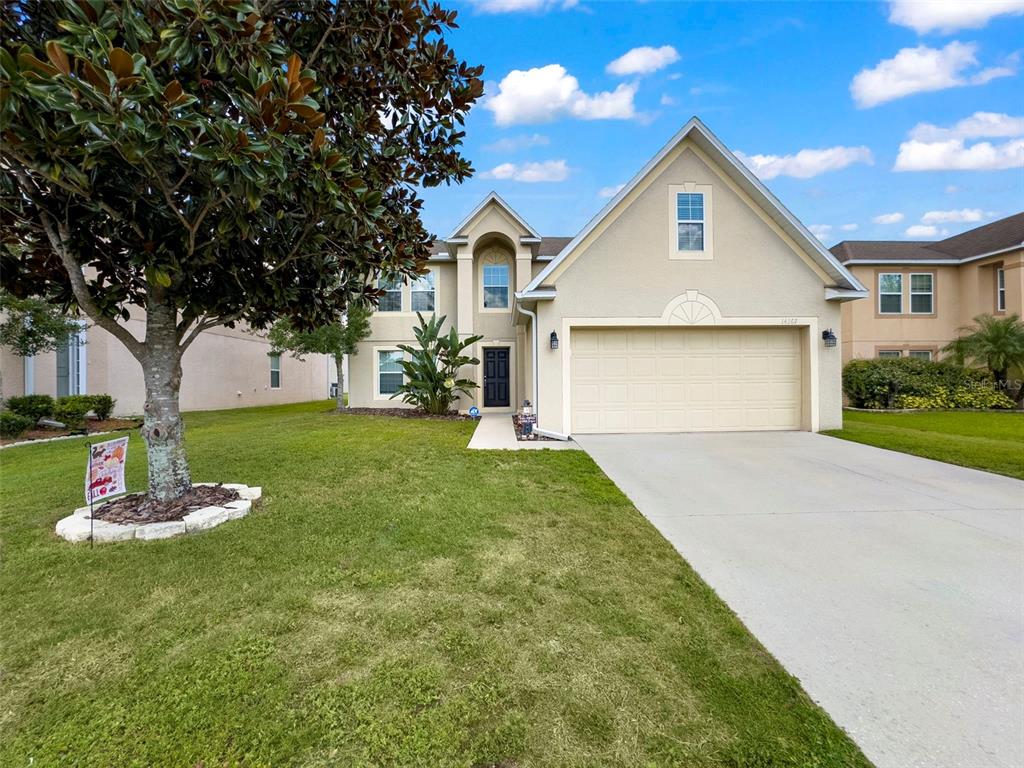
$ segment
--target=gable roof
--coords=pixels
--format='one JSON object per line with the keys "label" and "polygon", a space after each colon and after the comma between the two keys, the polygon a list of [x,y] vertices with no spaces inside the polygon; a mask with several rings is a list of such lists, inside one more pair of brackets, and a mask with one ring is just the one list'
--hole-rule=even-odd
{"label": "gable roof", "polygon": [[672,138],[588,223],[555,257],[547,266],[533,278],[522,293],[529,293],[539,288],[553,271],[585,240],[634,188],[640,184],[679,143],[688,138],[714,159],[729,178],[754,199],[782,230],[794,240],[835,283],[834,287],[850,291],[862,292],[867,290],[817,238],[810,233],[727,147],[696,117],[692,117]]}
{"label": "gable roof", "polygon": [[903,262],[938,262],[956,264],[1018,248],[1024,248],[1024,211],[939,241],[844,241],[834,246],[831,251],[842,263]]}
{"label": "gable roof", "polygon": [[531,226],[494,191],[491,191],[459,224],[446,239],[451,240],[459,238],[461,234],[468,226],[489,204],[493,203],[502,208],[509,217],[527,233],[529,238],[541,239],[541,235]]}
{"label": "gable roof", "polygon": [[[537,244],[537,251],[534,258],[543,261],[549,260],[559,253],[572,238],[568,237],[552,237],[542,236]],[[439,257],[443,260],[449,257],[450,252],[447,239],[435,239],[430,248],[430,258]]]}

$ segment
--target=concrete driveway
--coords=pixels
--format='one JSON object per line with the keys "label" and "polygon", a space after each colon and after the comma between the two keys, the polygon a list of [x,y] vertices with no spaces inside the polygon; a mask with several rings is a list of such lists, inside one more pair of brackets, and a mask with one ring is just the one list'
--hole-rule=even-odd
{"label": "concrete driveway", "polygon": [[727,603],[763,643],[851,736],[879,768],[1024,766],[1024,482],[810,433],[763,433],[580,436],[577,441]]}

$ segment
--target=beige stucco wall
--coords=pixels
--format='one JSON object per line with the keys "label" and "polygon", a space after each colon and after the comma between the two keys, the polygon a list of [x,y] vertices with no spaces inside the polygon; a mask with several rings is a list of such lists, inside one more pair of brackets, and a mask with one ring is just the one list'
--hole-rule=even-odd
{"label": "beige stucco wall", "polygon": [[[303,362],[283,354],[281,360],[281,388],[270,389],[269,343],[243,329],[213,328],[201,334],[185,353],[182,363],[183,373],[180,404],[183,410],[209,410],[307,401],[328,398],[332,359],[323,355],[308,355]],[[87,331],[86,356],[86,392],[92,394],[107,393],[116,399],[115,415],[142,414],[145,398],[142,372],[138,363],[117,339],[97,326],[90,326]],[[35,356],[32,362],[34,393],[57,395],[56,352]],[[24,361],[5,350],[2,358],[5,396],[24,393]],[[137,318],[124,323],[137,338],[144,338],[144,323]]]}
{"label": "beige stucco wall", "polygon": [[[746,196],[712,169],[706,157],[686,142],[675,150],[606,218],[607,227],[599,228],[583,243],[578,258],[550,276],[558,292],[555,301],[539,301],[540,379],[539,427],[560,434],[571,430],[564,403],[571,341],[564,330],[582,319],[607,318],[657,320],[671,300],[692,289],[710,298],[731,323],[746,317],[752,324],[775,318],[779,324],[804,324],[808,347],[805,366],[817,359],[816,379],[818,428],[825,429],[841,426],[840,350],[823,348],[819,333],[828,327],[840,334],[840,305],[825,301],[822,276],[754,206]],[[690,182],[712,187],[713,259],[702,261],[670,260],[668,231],[674,215],[669,186]],[[546,341],[553,330],[563,340],[558,351],[551,351]]]}
{"label": "beige stucco wall", "polygon": [[[435,303],[439,313],[447,316],[446,329],[454,325],[462,337],[480,334],[484,338],[466,352],[482,360],[484,348],[488,346],[508,347],[510,351],[510,409],[516,408],[527,394],[523,356],[527,351],[524,327],[513,324],[514,291],[525,286],[532,276],[533,264],[529,247],[518,244],[520,237],[525,234],[521,227],[496,204],[492,203],[479,212],[459,234],[466,237],[467,243],[458,247],[455,261],[433,261],[428,265],[438,273],[438,295]],[[399,400],[376,396],[377,352],[403,344],[414,344],[417,319],[412,311],[377,313],[371,317],[371,335],[358,346],[358,353],[350,359],[351,379],[349,404],[354,407],[407,407]],[[482,306],[482,265],[485,258],[501,257],[510,266],[510,307],[503,311],[484,310]],[[482,407],[483,398],[482,383],[482,364],[463,371],[462,375],[481,385],[472,396],[459,398],[458,407],[463,411],[474,405]],[[409,286],[403,287],[403,311],[410,307]]]}
{"label": "beige stucco wall", "polygon": [[[930,350],[937,356],[942,347],[957,337],[959,328],[970,323],[979,314],[1000,314],[996,308],[996,268],[1005,269],[1006,295],[1006,313],[1022,314],[1024,290],[1024,249],[997,256],[958,265],[850,265],[851,272],[869,289],[870,298],[844,305],[842,312],[843,330],[843,361],[860,358],[875,358],[880,350]],[[929,272],[935,274],[934,316],[914,315],[909,312],[909,274]],[[878,274],[882,272],[898,272],[903,274],[903,315],[881,315],[878,311]]]}

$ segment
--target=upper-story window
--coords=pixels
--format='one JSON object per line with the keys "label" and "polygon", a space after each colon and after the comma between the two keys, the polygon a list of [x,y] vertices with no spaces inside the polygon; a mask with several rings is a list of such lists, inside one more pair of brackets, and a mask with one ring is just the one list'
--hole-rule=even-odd
{"label": "upper-story window", "polygon": [[996,271],[996,309],[999,311],[1005,311],[1006,305],[1005,272],[1003,268],[998,268]]}
{"label": "upper-story window", "polygon": [[411,307],[413,312],[433,312],[435,309],[435,273],[432,271],[418,277],[413,283],[411,287]]}
{"label": "upper-story window", "polygon": [[483,308],[488,309],[507,309],[509,305],[509,282],[510,272],[508,264],[484,264],[483,269]]}
{"label": "upper-story window", "polygon": [[705,218],[703,193],[676,193],[677,251],[704,251]]}
{"label": "upper-story window", "polygon": [[879,314],[902,314],[902,273],[880,273],[878,277]]}
{"label": "upper-story window", "polygon": [[383,277],[378,280],[378,287],[385,292],[379,299],[378,308],[378,312],[400,312],[402,309],[402,282],[400,278],[394,277]]}
{"label": "upper-story window", "polygon": [[934,314],[934,273],[910,273],[910,314]]}

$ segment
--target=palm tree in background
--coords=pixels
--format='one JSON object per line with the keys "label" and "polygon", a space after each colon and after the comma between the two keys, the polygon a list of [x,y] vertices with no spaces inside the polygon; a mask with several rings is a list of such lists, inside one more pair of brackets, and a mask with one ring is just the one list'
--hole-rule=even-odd
{"label": "palm tree in background", "polygon": [[[974,325],[959,328],[961,335],[942,349],[959,364],[970,363],[988,368],[993,374],[998,384],[1005,390],[1010,369],[1024,369],[1024,324],[1016,313],[1002,318],[985,314],[974,317]],[[1024,394],[1024,386],[1019,389]]]}

